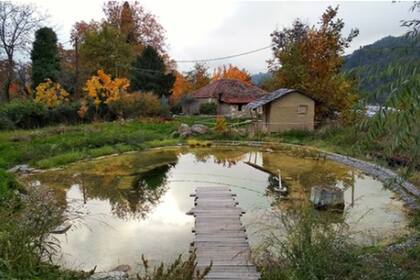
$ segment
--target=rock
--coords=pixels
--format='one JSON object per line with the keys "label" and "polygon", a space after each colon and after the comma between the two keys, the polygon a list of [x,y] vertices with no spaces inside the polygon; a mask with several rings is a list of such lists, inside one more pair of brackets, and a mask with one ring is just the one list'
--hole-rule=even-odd
{"label": "rock", "polygon": [[126,265],[122,264],[123,265],[118,265],[117,267],[110,271],[112,271],[112,272],[116,271],[128,273],[131,269],[131,266],[130,265]]}
{"label": "rock", "polygon": [[394,253],[395,252],[399,252],[409,249],[407,248],[412,248],[417,246],[420,242],[420,237],[418,236],[413,236],[415,237],[410,237],[406,240],[400,243],[396,243],[389,245],[386,249],[386,251]]}
{"label": "rock", "polygon": [[192,133],[198,134],[202,135],[207,133],[209,129],[207,126],[200,124],[195,124],[191,126],[191,129]]}
{"label": "rock", "polygon": [[124,272],[118,271],[112,271],[110,272],[101,272],[93,274],[88,280],[123,280],[128,279],[128,274]]}
{"label": "rock", "polygon": [[191,135],[192,135],[192,131],[190,127],[186,124],[185,125],[184,123],[180,125],[178,129],[179,135],[182,137],[187,137]]}
{"label": "rock", "polygon": [[29,173],[34,171],[35,169],[30,167],[28,164],[20,164],[22,165],[17,165],[12,168],[8,170],[8,172],[13,173]]}
{"label": "rock", "polygon": [[312,187],[310,200],[313,204],[316,209],[321,210],[328,210],[343,211],[345,206],[344,201],[344,191],[336,187],[320,187],[316,186]]}

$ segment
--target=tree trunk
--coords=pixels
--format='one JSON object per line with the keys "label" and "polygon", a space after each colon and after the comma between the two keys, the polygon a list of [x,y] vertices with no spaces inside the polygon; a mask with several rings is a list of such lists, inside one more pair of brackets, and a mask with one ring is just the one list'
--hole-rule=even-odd
{"label": "tree trunk", "polygon": [[12,83],[14,76],[14,63],[13,58],[10,58],[9,56],[7,63],[7,75],[6,80],[4,84],[4,87],[2,97],[2,102],[8,102],[10,99],[10,86]]}
{"label": "tree trunk", "polygon": [[79,44],[77,36],[75,39],[75,88],[74,92],[75,94],[75,98],[73,99],[78,99],[81,97],[80,88],[80,69],[79,50]]}

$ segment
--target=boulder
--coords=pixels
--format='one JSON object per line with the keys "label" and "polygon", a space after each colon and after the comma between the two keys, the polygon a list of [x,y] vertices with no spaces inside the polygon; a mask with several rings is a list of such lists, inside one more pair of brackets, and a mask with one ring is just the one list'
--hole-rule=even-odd
{"label": "boulder", "polygon": [[8,172],[13,173],[22,173],[22,174],[26,173],[30,173],[34,171],[35,171],[35,169],[30,167],[28,164],[20,164],[22,165],[17,165],[12,168],[8,170]]}
{"label": "boulder", "polygon": [[192,135],[192,131],[190,127],[186,124],[185,125],[184,123],[180,125],[178,129],[178,132],[181,137],[187,137],[191,135]]}
{"label": "boulder", "polygon": [[128,274],[124,272],[118,271],[112,271],[110,272],[100,272],[96,273],[91,276],[90,276],[88,280],[124,280],[128,279]]}
{"label": "boulder", "polygon": [[343,212],[345,206],[344,199],[344,192],[340,188],[334,187],[322,187],[316,186],[311,188],[311,193],[310,200],[315,208],[319,210],[331,210]]}
{"label": "boulder", "polygon": [[114,272],[116,271],[128,273],[131,269],[131,266],[129,265],[121,264],[123,265],[119,265],[112,270],[110,271]]}
{"label": "boulder", "polygon": [[195,124],[191,126],[191,129],[192,133],[198,134],[202,135],[207,133],[209,129],[206,125],[199,124]]}

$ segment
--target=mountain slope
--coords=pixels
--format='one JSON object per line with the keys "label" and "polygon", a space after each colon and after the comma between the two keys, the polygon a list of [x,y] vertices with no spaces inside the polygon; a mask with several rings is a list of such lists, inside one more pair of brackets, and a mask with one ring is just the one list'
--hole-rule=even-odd
{"label": "mountain slope", "polygon": [[406,73],[402,75],[408,75],[416,69],[420,72],[420,35],[414,38],[410,38],[405,36],[397,37],[388,36],[379,40],[372,44],[362,47],[351,54],[345,57],[345,61],[342,70],[350,75],[355,76],[359,82],[359,89],[370,103],[383,103],[389,94],[392,85],[395,80],[402,77],[396,77],[394,69],[401,69],[400,73]]}

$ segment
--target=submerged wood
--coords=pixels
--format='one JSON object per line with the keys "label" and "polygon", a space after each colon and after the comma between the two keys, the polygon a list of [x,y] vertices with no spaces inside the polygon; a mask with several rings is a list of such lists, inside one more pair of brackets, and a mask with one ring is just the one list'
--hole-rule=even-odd
{"label": "submerged wood", "polygon": [[204,279],[256,280],[261,278],[250,258],[251,253],[245,229],[241,223],[240,218],[244,211],[237,206],[234,196],[227,187],[199,187],[194,195],[195,199],[195,207],[188,213],[195,216],[195,227],[193,231],[195,234],[193,246],[197,256],[197,265],[198,269],[202,270],[211,264],[211,269]]}
{"label": "submerged wood", "polygon": [[343,211],[345,206],[344,199],[344,191],[336,187],[322,187],[316,186],[312,187],[310,200],[313,204],[316,209],[323,210],[328,210]]}
{"label": "submerged wood", "polygon": [[64,234],[70,229],[72,225],[70,224],[63,224],[65,225],[58,226],[58,227],[51,231],[50,230],[50,234]]}

